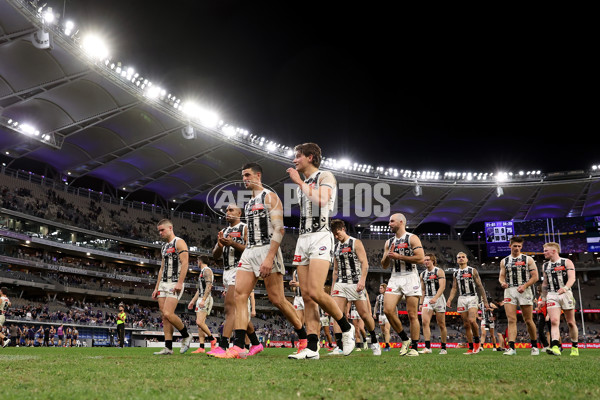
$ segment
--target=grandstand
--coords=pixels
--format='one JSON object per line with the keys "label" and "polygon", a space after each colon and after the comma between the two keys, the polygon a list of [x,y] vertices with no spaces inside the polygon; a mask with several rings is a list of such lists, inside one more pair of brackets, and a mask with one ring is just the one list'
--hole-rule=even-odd
{"label": "grandstand", "polygon": [[[290,147],[266,141],[238,129],[231,133],[228,123],[213,125],[185,114],[185,106],[175,94],[156,92],[140,77],[131,75],[114,59],[94,59],[81,44],[80,38],[66,34],[62,25],[42,26],[39,11],[23,0],[0,1],[0,61],[0,79],[0,161],[0,282],[9,288],[13,306],[6,318],[9,323],[42,325],[64,323],[78,326],[83,340],[95,345],[109,345],[118,302],[125,302],[132,317],[127,326],[127,340],[134,345],[160,337],[160,317],[155,302],[150,298],[160,265],[160,245],[155,227],[160,218],[171,218],[177,234],[190,244],[192,272],[178,310],[196,333],[193,315],[185,309],[193,294],[199,255],[211,253],[218,230],[225,226],[223,216],[210,200],[211,191],[219,184],[239,179],[241,164],[254,161],[262,164],[267,185],[286,198],[287,167],[290,163]],[[385,240],[391,235],[384,228],[391,212],[405,213],[409,229],[420,234],[425,250],[434,253],[445,269],[455,268],[456,253],[466,252],[472,265],[479,269],[487,291],[495,299],[503,295],[497,281],[499,256],[491,255],[483,231],[486,221],[518,221],[539,266],[543,261],[540,245],[551,238],[562,241],[576,264],[582,299],[581,306],[592,311],[585,315],[591,337],[598,328],[600,304],[597,287],[600,270],[598,251],[590,250],[594,231],[580,231],[586,219],[600,216],[600,170],[555,171],[526,174],[450,173],[439,175],[344,163],[325,157],[324,167],[333,171],[341,185],[386,185],[389,189],[387,215],[365,214],[356,205],[357,191],[349,199],[340,191],[336,215],[347,223],[351,234],[362,239],[371,265],[367,287],[373,302],[378,286],[390,276],[380,265]],[[258,316],[253,320],[261,337],[286,342],[292,333],[259,286],[256,292]],[[289,282],[297,235],[295,212],[286,217],[287,233],[282,244]],[[223,320],[223,288],[219,279],[213,289],[215,315],[210,317],[208,326],[217,331]],[[42,52],[31,37],[42,29],[49,31],[54,45]],[[456,321],[449,328],[451,339],[462,340],[460,324]],[[221,260],[212,260],[211,266],[220,278]],[[444,233],[432,229],[444,225]],[[286,285],[286,297],[294,296]]]}

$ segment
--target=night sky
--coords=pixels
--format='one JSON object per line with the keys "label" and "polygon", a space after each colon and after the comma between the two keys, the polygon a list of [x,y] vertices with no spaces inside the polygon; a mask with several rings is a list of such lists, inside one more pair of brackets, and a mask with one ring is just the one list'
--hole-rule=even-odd
{"label": "night sky", "polygon": [[[157,2],[118,0],[67,0],[65,17],[73,19],[82,33],[93,30],[106,38],[114,58],[182,99],[192,98],[218,112],[226,122],[236,124],[256,134],[289,146],[308,141],[320,143],[325,156],[399,169],[486,172],[540,169],[546,172],[586,169],[600,162],[596,149],[598,131],[589,97],[594,93],[591,28],[570,18],[564,10],[513,10],[497,8],[444,8],[404,9],[382,2],[359,3],[244,1],[187,1]],[[63,0],[54,9],[62,13]]]}

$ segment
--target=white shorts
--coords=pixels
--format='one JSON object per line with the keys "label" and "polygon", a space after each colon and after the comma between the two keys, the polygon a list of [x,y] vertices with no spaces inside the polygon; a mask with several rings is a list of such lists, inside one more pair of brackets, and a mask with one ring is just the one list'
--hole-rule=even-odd
{"label": "white shorts", "polygon": [[5,315],[0,315],[0,327],[2,327],[4,325],[5,321]]}
{"label": "white shorts", "polygon": [[479,300],[478,296],[459,296],[458,299],[457,308],[457,312],[461,313],[464,312],[468,312],[469,309],[474,308],[478,309],[479,307]]}
{"label": "white shorts", "polygon": [[296,311],[303,311],[304,309],[304,301],[302,297],[300,296],[295,296],[294,298],[293,305]]}
{"label": "white shorts", "polygon": [[425,296],[422,305],[422,311],[428,310],[432,310],[437,313],[446,312],[446,300],[444,295],[443,295],[438,298],[437,303],[431,304],[430,301],[434,296]]}
{"label": "white shorts", "polygon": [[321,317],[320,319],[320,323],[322,327],[328,327],[330,325],[330,321],[329,317]]}
{"label": "white shorts", "polygon": [[206,300],[204,307],[200,308],[199,303],[200,305],[201,298],[198,298],[196,302],[195,308],[195,312],[206,312],[207,316],[210,315],[211,309],[212,311],[213,301],[213,297],[209,296]]}
{"label": "white shorts", "polygon": [[527,287],[527,288],[523,293],[519,293],[516,287],[511,287],[504,290],[504,304],[511,304],[517,306],[517,305],[521,306],[526,305],[533,305],[533,296],[531,287]]}
{"label": "white shorts", "polygon": [[359,291],[358,293],[356,289],[358,284],[336,282],[333,289],[331,293],[332,297],[341,297],[345,298],[349,301],[359,301],[366,300],[365,290]]}
{"label": "white shorts", "polygon": [[416,296],[420,297],[422,294],[420,283],[420,279],[417,274],[411,273],[411,274],[391,276],[389,280],[385,294],[386,293],[408,297],[411,296]]}
{"label": "white shorts", "polygon": [[[241,257],[238,269],[246,271],[253,272],[257,278],[260,274],[260,267],[269,252],[269,245],[262,246],[258,246],[245,249]],[[276,256],[273,262],[272,273],[279,273],[284,274],[285,272],[281,248],[279,248]]]}
{"label": "white shorts", "polygon": [[494,322],[485,323],[487,322],[484,320],[482,320],[481,323],[481,329],[487,331],[488,331],[495,328],[495,326]]}
{"label": "white shorts", "polygon": [[235,286],[236,281],[235,280],[237,270],[237,266],[236,268],[231,268],[227,270],[224,270],[223,275],[223,284],[226,290],[227,290],[228,286]]}
{"label": "white shorts", "polygon": [[388,323],[389,323],[387,316],[383,313],[380,314],[378,319],[379,325],[384,325]]}
{"label": "white shorts", "polygon": [[570,310],[575,308],[575,300],[573,294],[571,290],[559,295],[558,293],[552,292],[548,293],[547,298],[546,304],[547,308],[559,308],[563,310]]}
{"label": "white shorts", "polygon": [[183,284],[183,287],[179,294],[175,293],[174,288],[176,284],[176,282],[170,282],[172,283],[164,282],[160,282],[159,284],[157,297],[160,298],[176,298],[177,300],[181,299],[182,296],[184,292],[185,284]]}
{"label": "white shorts", "polygon": [[359,320],[361,319],[359,315],[357,310],[355,309],[354,309],[350,311],[350,320]]}
{"label": "white shorts", "polygon": [[296,245],[293,261],[293,265],[308,265],[312,259],[317,259],[332,262],[332,258],[334,243],[333,234],[327,230],[322,232],[317,232],[300,235]]}

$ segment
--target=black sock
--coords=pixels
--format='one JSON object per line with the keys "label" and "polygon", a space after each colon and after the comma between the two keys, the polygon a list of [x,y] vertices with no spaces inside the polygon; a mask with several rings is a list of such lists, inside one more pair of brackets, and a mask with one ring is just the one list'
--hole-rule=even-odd
{"label": "black sock", "polygon": [[256,332],[252,332],[254,333],[248,334],[248,336],[250,341],[253,347],[254,346],[259,345],[260,343],[256,334]]}
{"label": "black sock", "polygon": [[229,346],[229,339],[226,337],[222,336],[221,339],[220,343],[220,347],[225,350],[227,350]]}
{"label": "black sock", "polygon": [[371,339],[371,344],[374,344],[379,342],[375,331],[374,329],[373,331],[369,332]]}
{"label": "black sock", "polygon": [[551,343],[551,347],[558,346],[559,346],[559,341],[557,340],[552,340]]}
{"label": "black sock", "polygon": [[184,326],[180,331],[180,335],[181,333],[182,338],[186,338],[189,337],[189,334],[187,330],[187,328],[184,324]]}
{"label": "black sock", "polygon": [[205,337],[205,341],[208,340],[209,342],[214,340],[214,338],[211,334],[210,336]]}
{"label": "black sock", "polygon": [[390,344],[391,343],[387,342],[385,343],[385,347],[389,349],[390,348]]}
{"label": "black sock", "polygon": [[468,342],[469,349],[472,350],[473,350],[473,344],[471,341],[469,344]]}
{"label": "black sock", "polygon": [[415,350],[418,350],[418,340],[414,341],[412,341],[411,344],[411,348]]}
{"label": "black sock", "polygon": [[409,340],[408,336],[405,331],[404,332],[403,330],[398,333],[400,338],[401,338],[402,341],[406,341]]}
{"label": "black sock", "polygon": [[532,348],[536,348],[538,347],[537,340],[531,340],[531,344]]}
{"label": "black sock", "polygon": [[335,333],[335,336],[336,344],[339,349],[343,349],[342,334],[343,333]]}
{"label": "black sock", "polygon": [[165,340],[165,347],[170,350],[172,350],[172,340]]}
{"label": "black sock", "polygon": [[318,335],[314,334],[310,334],[308,335],[307,336],[307,348],[313,351],[318,351],[318,342],[319,340]]}
{"label": "black sock", "polygon": [[432,348],[431,347],[431,342],[429,341],[425,341],[425,347],[428,349]]}
{"label": "black sock", "polygon": [[572,348],[578,348],[578,342],[572,342]]}
{"label": "black sock", "polygon": [[442,342],[441,345],[441,349],[446,349],[446,343]]}
{"label": "black sock", "polygon": [[245,344],[246,331],[243,329],[237,329],[235,330],[234,331],[235,337],[234,342],[234,346],[238,346],[240,348],[244,348]]}
{"label": "black sock", "polygon": [[509,341],[509,347],[514,350],[515,348],[515,342],[513,341]]}
{"label": "black sock", "polygon": [[351,326],[345,316],[342,316],[337,322],[342,332],[346,332],[350,330],[351,328]]}
{"label": "black sock", "polygon": [[473,339],[474,343],[480,343],[480,337],[478,336],[474,336]]}
{"label": "black sock", "polygon": [[299,340],[307,339],[307,334],[305,329],[304,326],[303,327],[299,329],[295,329],[295,331],[298,336]]}

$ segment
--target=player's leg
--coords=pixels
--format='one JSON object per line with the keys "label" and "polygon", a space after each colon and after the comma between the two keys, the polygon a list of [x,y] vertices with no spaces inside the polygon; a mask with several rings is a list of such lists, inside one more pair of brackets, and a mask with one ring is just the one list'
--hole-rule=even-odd
{"label": "player's leg", "polygon": [[469,349],[467,353],[465,354],[472,354],[473,352],[473,339],[472,326],[469,319],[469,314],[468,310],[460,311],[460,315],[465,329],[465,334],[466,340],[468,344]]}
{"label": "player's leg", "polygon": [[548,306],[547,313],[550,318],[551,327],[550,331],[551,341],[551,348],[549,354],[560,356],[560,351],[559,347],[560,343],[560,333],[559,326],[560,324],[561,310],[560,306]]}
{"label": "player's leg", "polygon": [[418,316],[418,307],[420,296],[406,296],[406,307],[410,326],[410,330],[411,342],[412,350],[406,355],[413,356],[418,355],[418,344],[420,337],[420,324]]}
{"label": "player's leg", "polygon": [[537,347],[537,338],[536,325],[533,318],[533,305],[522,305],[520,306],[523,318],[525,323],[529,334],[531,346],[531,355],[538,355],[539,351]]}
{"label": "player's leg", "polygon": [[370,347],[374,355],[381,355],[381,346],[375,330],[376,325],[370,310],[371,310],[370,304],[366,300],[359,300],[355,302],[356,309],[364,324],[365,329],[368,333],[372,342]]}
{"label": "player's leg", "polygon": [[[398,334],[402,342],[402,346],[400,351],[400,355],[406,355],[409,351],[411,340],[407,334],[404,330],[401,322],[398,316],[397,309],[397,305],[400,300],[401,296],[400,294],[397,294],[386,292],[384,296],[384,313],[388,320],[390,325]],[[388,284],[388,288],[390,287]]]}
{"label": "player's leg", "polygon": [[440,330],[441,344],[440,354],[446,354],[447,352],[446,348],[447,336],[447,329],[446,324],[445,311],[443,312],[436,312],[436,321],[438,326]]}
{"label": "player's leg", "polygon": [[576,322],[575,316],[575,312],[574,308],[569,310],[563,310],[564,312],[565,319],[568,325],[569,330],[569,334],[572,344],[571,352],[571,356],[579,356],[578,347],[578,328]]}
{"label": "player's leg", "polygon": [[507,355],[516,355],[515,344],[517,333],[517,304],[504,303],[504,308],[508,323],[507,327],[509,348],[507,350],[504,354]]}
{"label": "player's leg", "polygon": [[421,314],[421,318],[423,334],[424,339],[425,343],[425,347],[420,353],[422,354],[431,353],[431,329],[430,325],[432,316],[434,312],[428,303],[427,307],[422,307]]}

